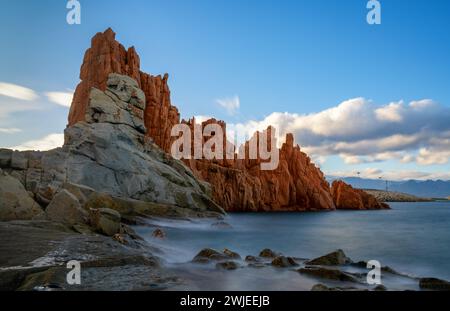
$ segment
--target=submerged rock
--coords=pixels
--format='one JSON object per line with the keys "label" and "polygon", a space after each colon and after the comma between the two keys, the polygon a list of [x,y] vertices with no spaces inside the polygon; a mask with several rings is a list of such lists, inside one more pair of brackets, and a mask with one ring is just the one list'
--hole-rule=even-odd
{"label": "submerged rock", "polygon": [[308,267],[301,268],[297,270],[299,273],[332,280],[344,281],[353,282],[358,282],[356,278],[350,274],[336,269],[332,269],[320,267],[312,267],[306,266]]}
{"label": "submerged rock", "polygon": [[240,266],[237,262],[233,261],[226,261],[224,262],[220,262],[216,264],[216,267],[220,269],[230,270],[234,270],[239,268]]}
{"label": "submerged rock", "polygon": [[347,257],[343,251],[339,249],[326,255],[322,256],[306,262],[306,264],[311,265],[335,266],[344,265],[352,263],[351,259]]}
{"label": "submerged rock", "polygon": [[193,262],[202,263],[206,263],[212,261],[217,261],[231,259],[241,259],[240,255],[227,249],[226,249],[222,252],[209,248],[206,248],[202,250],[194,257]]}
{"label": "submerged rock", "polygon": [[156,238],[160,239],[164,239],[166,236],[165,232],[162,229],[158,228],[154,230],[152,234],[153,237]]}

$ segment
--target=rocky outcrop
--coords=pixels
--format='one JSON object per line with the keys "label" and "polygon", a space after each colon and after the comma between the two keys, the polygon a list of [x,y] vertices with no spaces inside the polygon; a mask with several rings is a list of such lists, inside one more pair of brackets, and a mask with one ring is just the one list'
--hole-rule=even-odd
{"label": "rocky outcrop", "polygon": [[[294,146],[292,134],[280,150],[280,165],[276,171],[262,171],[258,168],[261,160],[236,161],[232,160],[193,160],[185,162],[197,177],[212,184],[212,194],[215,201],[228,211],[276,211],[333,210],[334,206],[327,183],[322,173],[298,147]],[[76,89],[69,116],[69,128],[81,121],[89,121],[87,111],[89,104],[89,93],[91,102],[101,98],[101,91],[107,91],[107,81],[110,73],[126,75],[135,80],[147,99],[147,104],[143,113],[146,136],[151,138],[162,150],[169,152],[175,138],[170,136],[172,126],[179,123],[179,114],[177,108],[171,105],[167,74],[163,77],[146,74],[140,70],[140,59],[133,46],[127,50],[115,40],[115,33],[109,29],[104,32],[96,34],[92,39],[91,46],[86,52],[80,74],[81,82]],[[215,123],[226,129],[226,123],[211,118],[202,125]],[[117,118],[122,119],[121,112],[123,110],[117,110]],[[91,87],[99,90],[90,93]],[[194,119],[187,123],[193,126]],[[140,125],[140,130],[145,129]]]}
{"label": "rocky outcrop", "polygon": [[89,97],[91,92],[91,88],[96,88],[102,91],[106,91],[108,78],[111,73],[115,73],[128,76],[137,82],[138,87],[142,90],[145,95],[147,104],[144,110],[144,122],[147,129],[146,135],[152,138],[157,145],[167,152],[170,150],[171,142],[171,138],[170,133],[173,125],[179,123],[179,114],[177,108],[171,105],[170,98],[170,91],[168,85],[168,75],[160,76],[153,76],[140,71],[140,59],[133,46],[126,50],[120,43],[115,40],[115,34],[111,29],[107,29],[105,32],[96,34],[91,41],[91,47],[86,51],[80,71],[80,76],[81,82],[76,88],[68,119],[68,126],[70,127],[80,121],[86,121],[86,113],[89,102]]}
{"label": "rocky outcrop", "polygon": [[[122,209],[131,214],[127,209],[138,210],[144,215],[152,209],[171,212],[175,209],[183,209],[199,212],[223,213],[222,209],[208,196],[208,187],[204,182],[199,182],[188,168],[181,162],[170,157],[145,135],[144,113],[146,105],[145,96],[138,86],[137,82],[127,76],[111,74],[106,83],[108,88],[104,91],[93,88],[89,96],[89,101],[85,109],[84,121],[80,121],[66,129],[64,146],[47,152],[17,152],[2,150],[2,167],[13,176],[20,180],[24,186],[42,206],[50,208],[46,215],[51,219],[69,223],[80,222],[82,216],[75,212],[84,204],[91,208],[103,208]],[[63,195],[62,204],[54,201]],[[63,214],[74,215],[67,220]],[[62,213],[62,205],[65,205],[66,212]],[[68,190],[67,195],[62,189]]]}
{"label": "rocky outcrop", "polygon": [[379,202],[374,196],[369,194],[364,191],[359,189],[355,189],[351,186],[342,181],[338,180],[332,183],[331,193],[332,193],[334,203],[337,209],[358,210],[389,209],[389,205],[385,203]]}
{"label": "rocky outcrop", "polygon": [[[334,210],[334,204],[330,192],[329,186],[322,173],[305,153],[301,151],[299,146],[294,144],[293,134],[287,134],[285,142],[279,151],[279,166],[274,170],[261,170],[262,159],[242,159],[222,160],[186,160],[185,163],[192,169],[196,176],[212,184],[213,197],[227,211],[233,212],[248,211],[254,212],[259,211],[309,211]],[[202,123],[202,128],[212,123],[218,124],[226,134],[226,123],[212,119]],[[186,122],[193,131],[195,119]],[[249,142],[244,145],[248,155]],[[269,127],[267,132],[273,129]],[[226,135],[223,141],[227,141]],[[258,133],[253,136],[257,137]]]}

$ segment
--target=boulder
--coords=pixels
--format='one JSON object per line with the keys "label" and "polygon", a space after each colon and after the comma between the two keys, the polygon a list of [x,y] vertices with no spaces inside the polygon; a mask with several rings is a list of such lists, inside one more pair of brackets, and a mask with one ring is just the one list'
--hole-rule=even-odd
{"label": "boulder", "polygon": [[259,256],[261,257],[268,258],[274,258],[280,255],[280,254],[275,252],[270,249],[264,249],[260,252]]}
{"label": "boulder", "polygon": [[279,256],[275,258],[274,258],[272,262],[271,263],[272,266],[281,267],[289,267],[298,266],[298,263],[291,257]]}
{"label": "boulder", "polygon": [[118,233],[120,233],[121,225],[120,226],[121,217],[120,213],[114,210],[106,208],[100,208],[98,209],[90,209],[89,216],[89,221],[91,226],[98,232],[105,235],[109,236],[113,236]]}
{"label": "boulder", "polygon": [[71,193],[64,188],[55,195],[53,199],[47,207],[45,212],[48,219],[52,221],[59,222],[71,225],[87,223],[88,213],[82,208],[80,203],[76,197]]}
{"label": "boulder", "polygon": [[347,257],[343,251],[339,249],[326,255],[322,256],[306,262],[306,264],[311,265],[337,266],[349,264],[353,263],[351,259]]}
{"label": "boulder", "polygon": [[226,249],[222,252],[209,248],[206,248],[202,250],[194,257],[193,262],[202,263],[206,263],[212,260],[214,261],[218,261],[230,259],[241,259],[240,255],[227,249]]}
{"label": "boulder", "polygon": [[332,269],[320,267],[312,267],[306,266],[308,267],[301,268],[297,270],[299,273],[321,278],[332,280],[344,281],[351,282],[358,282],[356,278],[350,274],[336,269]]}
{"label": "boulder", "polygon": [[237,253],[230,250],[226,248],[227,249],[224,249],[223,253],[230,258],[237,259],[241,259],[241,256]]}
{"label": "boulder", "polygon": [[21,182],[1,170],[0,171],[0,221],[21,220],[29,220],[43,214],[43,210],[41,208],[30,196]]}

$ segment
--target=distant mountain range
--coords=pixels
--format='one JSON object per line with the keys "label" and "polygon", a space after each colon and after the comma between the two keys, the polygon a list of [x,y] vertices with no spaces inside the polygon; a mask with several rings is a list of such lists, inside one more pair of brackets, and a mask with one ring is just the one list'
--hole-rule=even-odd
{"label": "distant mountain range", "polygon": [[[418,180],[408,180],[406,181],[388,181],[387,186],[389,191],[400,192],[426,198],[448,198],[450,195],[450,181],[436,180],[428,180],[424,181]],[[377,179],[367,179],[356,177],[349,177],[341,178],[328,175],[327,180],[331,182],[336,179],[340,179],[356,188],[386,190],[386,181]]]}

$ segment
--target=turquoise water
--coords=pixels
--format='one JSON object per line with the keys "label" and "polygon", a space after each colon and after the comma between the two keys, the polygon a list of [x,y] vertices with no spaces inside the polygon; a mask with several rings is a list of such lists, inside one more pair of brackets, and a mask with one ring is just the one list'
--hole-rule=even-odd
{"label": "turquoise water", "polygon": [[213,228],[210,221],[178,221],[156,220],[152,221],[153,225],[163,227],[167,235],[167,239],[161,241],[151,238],[152,227],[137,227],[138,232],[162,248],[169,263],[181,263],[190,261],[202,248],[209,247],[219,249],[228,248],[241,254],[241,256],[256,255],[264,248],[270,248],[286,255],[304,258],[313,258],[339,248],[344,250],[347,255],[354,260],[378,260],[381,264],[390,266],[398,271],[415,276],[432,276],[450,280],[450,202],[428,202],[424,203],[391,203],[392,210],[374,211],[343,211],[314,213],[232,214],[224,220],[233,227],[228,229]]}

